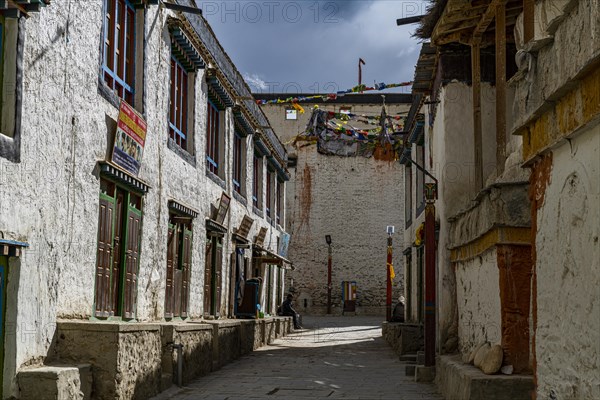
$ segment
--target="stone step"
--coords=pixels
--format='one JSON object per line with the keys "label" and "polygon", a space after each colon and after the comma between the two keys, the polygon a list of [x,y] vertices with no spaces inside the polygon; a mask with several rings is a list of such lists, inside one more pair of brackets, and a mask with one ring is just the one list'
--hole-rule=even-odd
{"label": "stone step", "polygon": [[78,365],[59,365],[43,366],[24,369],[18,372],[17,378],[20,389],[21,398],[25,399],[48,400],[87,400],[91,398],[92,382],[92,376],[91,365],[87,364],[82,364]]}
{"label": "stone step", "polygon": [[527,400],[531,399],[531,394],[534,389],[533,376],[529,375],[487,375],[477,368],[471,365],[463,363],[460,356],[441,356],[438,360],[438,385],[439,389],[446,399],[477,400]]}
{"label": "stone step", "polygon": [[418,351],[417,354],[417,364],[420,365],[424,365],[425,363],[425,352],[423,351]]}
{"label": "stone step", "polygon": [[399,356],[399,360],[405,362],[415,362],[416,364],[417,359],[417,355],[415,354],[407,354]]}

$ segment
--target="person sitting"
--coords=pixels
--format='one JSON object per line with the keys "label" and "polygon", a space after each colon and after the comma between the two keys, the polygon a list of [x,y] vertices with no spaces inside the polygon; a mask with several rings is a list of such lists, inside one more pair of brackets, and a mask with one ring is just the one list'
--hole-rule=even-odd
{"label": "person sitting", "polygon": [[293,317],[294,329],[302,329],[302,328],[299,322],[300,317],[293,307],[292,302],[293,298],[292,294],[288,294],[286,300],[282,303],[281,308],[281,315],[286,316],[291,316]]}
{"label": "person sitting", "polygon": [[399,301],[394,308],[392,317],[391,322],[405,322],[404,316],[405,310],[405,300],[404,296],[400,296]]}

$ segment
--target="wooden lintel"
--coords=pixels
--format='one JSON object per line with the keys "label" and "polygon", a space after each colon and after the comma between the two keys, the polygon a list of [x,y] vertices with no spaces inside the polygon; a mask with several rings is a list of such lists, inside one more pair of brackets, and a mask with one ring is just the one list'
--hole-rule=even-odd
{"label": "wooden lintel", "polygon": [[471,45],[472,79],[473,103],[473,117],[474,127],[473,131],[474,171],[474,192],[478,192],[483,187],[482,160],[482,128],[481,105],[481,89],[480,44],[476,42]]}
{"label": "wooden lintel", "polygon": [[272,257],[259,257],[258,259],[261,263],[266,264],[275,264],[280,265],[282,264],[282,260],[278,258]]}
{"label": "wooden lintel", "polygon": [[496,31],[496,51],[495,55],[496,59],[496,150],[496,161],[497,177],[503,173],[506,156],[506,99],[506,7],[505,2],[499,2],[495,9]]}

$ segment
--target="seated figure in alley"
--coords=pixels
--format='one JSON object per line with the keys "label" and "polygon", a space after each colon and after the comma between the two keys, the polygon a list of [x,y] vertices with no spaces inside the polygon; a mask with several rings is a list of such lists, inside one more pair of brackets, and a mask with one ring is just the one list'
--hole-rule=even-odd
{"label": "seated figure in alley", "polygon": [[405,322],[404,314],[405,312],[405,300],[404,296],[400,296],[399,300],[395,307],[394,308],[392,317],[391,322]]}
{"label": "seated figure in alley", "polygon": [[286,300],[283,302],[278,311],[278,314],[284,316],[293,316],[294,329],[302,329],[300,322],[300,316],[293,307],[292,302],[293,298],[293,294],[288,294]]}

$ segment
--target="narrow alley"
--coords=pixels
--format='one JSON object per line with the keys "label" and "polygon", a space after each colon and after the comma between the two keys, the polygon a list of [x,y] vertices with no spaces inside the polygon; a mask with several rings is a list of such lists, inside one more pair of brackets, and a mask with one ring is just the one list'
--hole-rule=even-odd
{"label": "narrow alley", "polygon": [[199,379],[181,389],[174,387],[158,396],[153,400],[229,399],[322,399],[397,399],[401,400],[442,399],[433,384],[415,383],[414,378],[405,376],[406,362],[400,361],[381,337],[381,317],[304,317],[304,329],[275,341],[272,345],[265,346],[213,373]]}

